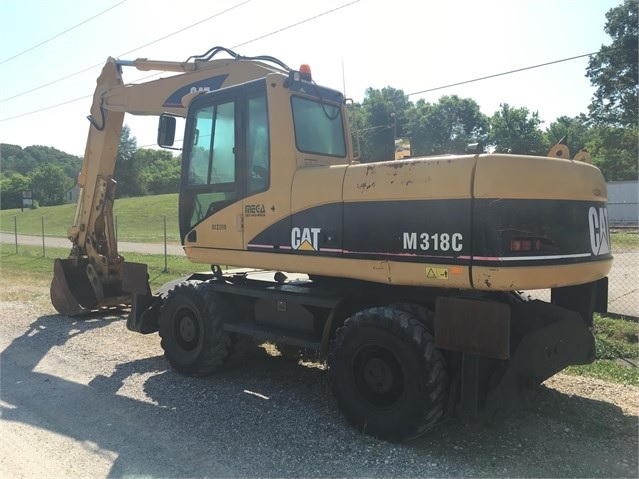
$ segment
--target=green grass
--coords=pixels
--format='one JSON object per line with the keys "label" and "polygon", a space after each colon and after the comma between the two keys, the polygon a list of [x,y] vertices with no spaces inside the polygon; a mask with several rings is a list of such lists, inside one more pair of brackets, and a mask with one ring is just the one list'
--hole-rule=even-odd
{"label": "green grass", "polygon": [[[166,222],[167,240],[171,242],[179,242],[178,211],[178,194],[168,194],[135,198],[125,198],[116,200],[114,206],[114,215],[117,219],[117,233],[119,241],[142,242],[162,242],[164,237],[164,215],[166,215]],[[21,209],[0,210],[0,231],[14,233],[14,216],[17,223],[17,234],[34,235],[41,235],[43,217],[45,236],[66,237],[68,228],[72,225],[75,214],[75,205],[62,205],[50,207],[41,207],[34,210]]]}
{"label": "green grass", "polygon": [[[17,282],[23,280],[38,283],[47,284],[51,281],[53,274],[53,263],[55,258],[66,258],[69,253],[69,248],[45,248],[45,256],[43,256],[41,247],[24,246],[20,245],[18,254],[15,253],[15,245],[9,244],[0,244],[0,270],[2,282],[7,281]],[[192,263],[184,257],[172,256],[167,256],[167,271],[164,272],[165,257],[161,255],[145,255],[134,253],[125,253],[125,261],[144,263],[148,265],[149,280],[152,290],[157,288],[167,282],[194,272],[207,270],[207,266]]]}
{"label": "green grass", "polygon": [[625,232],[611,232],[612,242],[613,246],[629,246],[639,248],[639,233]]}
{"label": "green grass", "polygon": [[602,359],[607,359],[628,358],[639,359],[639,326],[636,322],[609,318],[599,316],[595,318],[593,329],[596,341],[595,345],[596,349],[597,358]]}
{"label": "green grass", "polygon": [[609,360],[597,360],[590,365],[580,366],[570,366],[563,371],[567,374],[591,377],[611,382],[628,385],[639,386],[639,375],[637,368],[621,365]]}
{"label": "green grass", "polygon": [[639,325],[635,321],[620,319],[616,319],[595,315],[593,329],[595,339],[596,359],[593,364],[581,366],[572,366],[565,369],[565,373],[592,377],[629,385],[639,386],[639,369],[635,367],[628,367],[614,361],[621,359],[628,359],[639,360]]}

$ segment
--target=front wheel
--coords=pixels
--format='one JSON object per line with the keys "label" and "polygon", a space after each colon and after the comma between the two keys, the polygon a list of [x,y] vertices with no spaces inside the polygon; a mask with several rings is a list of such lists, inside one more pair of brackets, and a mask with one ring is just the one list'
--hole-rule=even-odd
{"label": "front wheel", "polygon": [[208,283],[185,282],[179,285],[168,294],[160,311],[159,324],[159,332],[162,347],[168,360],[173,368],[182,374],[194,376],[205,376],[211,374],[222,364],[229,354],[231,340],[221,327],[224,317],[230,315],[224,298],[214,291],[213,287]]}
{"label": "front wheel", "polygon": [[414,438],[428,431],[444,413],[448,390],[448,379],[443,356],[435,347],[433,337],[413,315],[395,308],[381,307],[361,311],[345,321],[344,325],[338,329],[328,360],[330,383],[340,409],[350,423],[363,432],[385,439],[394,440],[404,440]]}

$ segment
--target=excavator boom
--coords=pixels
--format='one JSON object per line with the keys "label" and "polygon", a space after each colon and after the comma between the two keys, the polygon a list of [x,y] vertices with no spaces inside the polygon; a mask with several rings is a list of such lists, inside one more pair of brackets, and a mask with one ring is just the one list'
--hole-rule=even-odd
{"label": "excavator boom", "polygon": [[[78,180],[80,193],[73,224],[67,232],[72,245],[69,258],[56,260],[51,288],[51,300],[57,311],[66,315],[75,315],[99,308],[130,304],[131,296],[122,289],[124,258],[118,254],[113,217],[113,207],[116,185],[113,175],[125,113],[158,116],[165,114],[185,116],[190,101],[198,94],[263,77],[272,72],[287,72],[287,66],[269,57],[242,57],[219,46],[186,62],[155,61],[146,59],[130,61],[108,58],[97,81],[89,116],[90,126],[82,167]],[[173,72],[178,74],[138,84],[125,84],[122,77],[122,67],[133,67],[141,71]],[[145,265],[127,264],[128,272],[143,271],[132,276],[146,283],[133,289],[144,290],[148,288]],[[231,59],[213,59],[214,55],[222,51],[233,54]]]}

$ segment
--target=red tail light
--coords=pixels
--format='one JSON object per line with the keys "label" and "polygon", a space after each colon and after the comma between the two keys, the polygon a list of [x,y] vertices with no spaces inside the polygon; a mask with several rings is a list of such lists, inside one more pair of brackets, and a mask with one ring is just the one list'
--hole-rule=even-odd
{"label": "red tail light", "polygon": [[517,238],[515,239],[511,239],[510,244],[510,252],[536,252],[541,251],[541,240],[536,238]]}

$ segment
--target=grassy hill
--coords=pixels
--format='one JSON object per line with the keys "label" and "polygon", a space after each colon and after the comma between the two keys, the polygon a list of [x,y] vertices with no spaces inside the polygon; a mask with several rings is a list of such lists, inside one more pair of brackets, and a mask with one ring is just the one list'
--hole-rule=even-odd
{"label": "grassy hill", "polygon": [[[164,237],[163,215],[166,215],[166,225],[168,241],[179,242],[178,215],[178,194],[173,194],[119,199],[115,201],[114,214],[117,218],[118,241],[145,242],[162,242]],[[13,209],[0,211],[0,232],[14,233],[14,216],[17,223],[17,234],[36,235],[41,235],[43,219],[45,236],[53,236],[66,237],[67,228],[72,225],[75,213],[75,204],[48,207],[41,207],[34,210],[27,210]]]}

